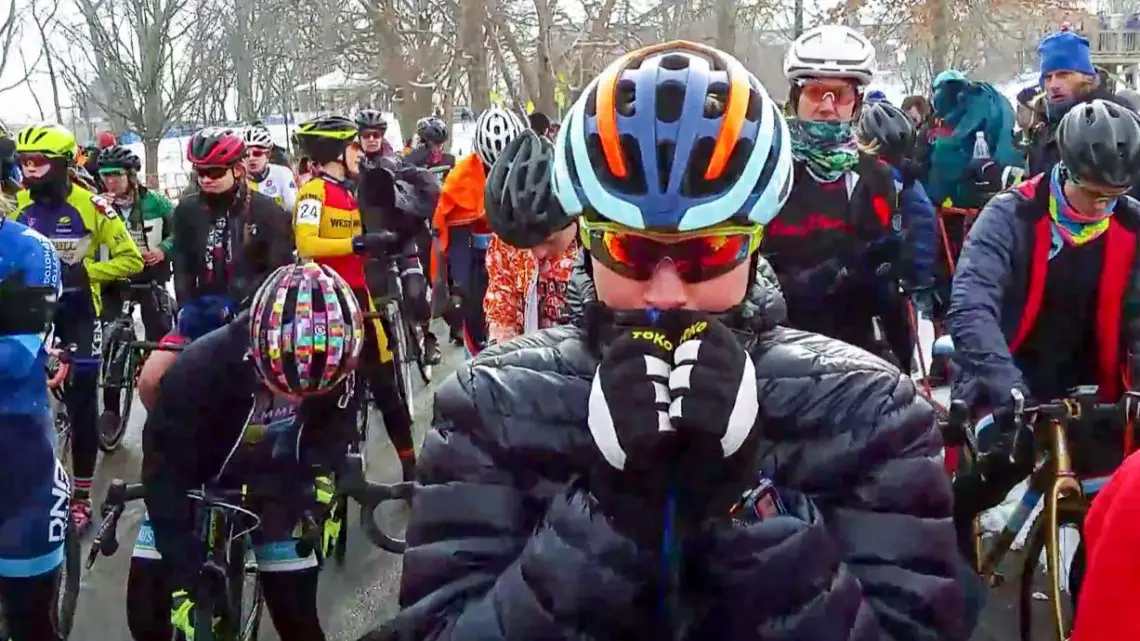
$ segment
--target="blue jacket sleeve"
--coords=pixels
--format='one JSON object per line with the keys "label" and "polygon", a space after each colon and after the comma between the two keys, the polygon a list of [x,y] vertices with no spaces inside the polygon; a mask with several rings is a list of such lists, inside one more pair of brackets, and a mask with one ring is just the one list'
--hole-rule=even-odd
{"label": "blue jacket sleeve", "polygon": [[926,286],[932,282],[932,269],[937,247],[936,236],[936,211],[921,182],[916,181],[900,191],[900,208],[902,212],[906,243],[911,259],[911,277],[915,286]]}
{"label": "blue jacket sleeve", "polygon": [[961,368],[953,383],[953,397],[962,399],[971,405],[1000,402],[1015,388],[1024,390],[1022,376],[1011,355],[1001,325],[1002,302],[1011,278],[1017,247],[1016,217],[1014,211],[1016,194],[1004,193],[994,197],[977,217],[967,237],[957,265],[952,287],[951,302],[946,322],[955,346],[954,361]]}

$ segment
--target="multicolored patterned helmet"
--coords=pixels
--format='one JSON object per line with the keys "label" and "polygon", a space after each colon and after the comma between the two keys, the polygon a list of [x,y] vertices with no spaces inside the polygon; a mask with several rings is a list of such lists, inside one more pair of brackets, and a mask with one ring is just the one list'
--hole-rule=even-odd
{"label": "multicolored patterned helmet", "polygon": [[364,342],[364,323],[361,308],[351,288],[333,269],[312,262],[279,267],[270,275],[255,294],[250,313],[251,353],[260,377],[269,388],[282,395],[299,398],[322,394],[334,388],[354,370]]}

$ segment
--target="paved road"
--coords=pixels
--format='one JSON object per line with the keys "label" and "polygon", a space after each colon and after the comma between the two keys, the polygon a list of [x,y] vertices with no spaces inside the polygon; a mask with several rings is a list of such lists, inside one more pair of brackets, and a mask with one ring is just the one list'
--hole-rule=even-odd
{"label": "paved road", "polygon": [[[350,525],[348,561],[343,569],[330,565],[322,575],[319,597],[323,623],[331,641],[352,641],[394,612],[400,567],[400,558],[374,548],[364,539],[355,523],[357,510],[350,510],[352,521]],[[125,587],[131,545],[142,511],[141,505],[135,505],[123,516],[120,532],[122,546],[117,556],[101,559],[91,570],[84,572],[73,637],[87,641],[122,641],[130,638],[125,619]],[[1013,641],[1018,638],[1016,611],[1016,585],[1010,585],[992,592],[978,629],[971,641]],[[144,411],[138,405],[123,449],[100,462],[95,497],[102,497],[107,482],[114,477],[135,481],[139,475],[141,423]],[[397,481],[400,476],[398,464],[381,424],[377,423],[370,431],[369,478],[379,481]],[[415,415],[417,444],[430,423],[433,386],[418,392]],[[442,381],[463,361],[462,351],[447,346],[442,364],[436,368],[434,382]],[[405,507],[384,508],[384,522],[401,531]],[[261,641],[272,641],[279,638],[266,619],[260,637]],[[1015,578],[1021,561],[1010,561],[1010,579]],[[1043,612],[1045,603],[1037,603],[1038,609]]]}
{"label": "paved road", "polygon": [[[356,521],[359,510],[350,509],[350,518],[347,561],[343,569],[330,564],[322,574],[319,598],[323,625],[330,641],[352,641],[394,613],[400,568],[400,558],[375,548],[362,536]],[[126,581],[131,547],[143,509],[136,503],[123,515],[120,528],[121,550],[113,557],[100,559],[93,568],[84,572],[72,639],[87,641],[122,641],[130,639],[125,613]],[[95,498],[102,498],[108,481],[118,478],[134,481],[139,478],[141,426],[145,411],[137,404],[123,449],[102,459],[98,469]],[[368,476],[371,480],[389,482],[400,481],[400,469],[392,448],[377,417],[370,431]],[[432,391],[418,390],[415,412],[417,445],[430,422]],[[434,381],[441,381],[463,361],[462,349],[444,348],[444,362],[435,368]],[[395,532],[402,532],[407,508],[394,505],[381,508],[381,526],[390,525]],[[275,641],[278,637],[267,617],[259,637],[260,641]]]}

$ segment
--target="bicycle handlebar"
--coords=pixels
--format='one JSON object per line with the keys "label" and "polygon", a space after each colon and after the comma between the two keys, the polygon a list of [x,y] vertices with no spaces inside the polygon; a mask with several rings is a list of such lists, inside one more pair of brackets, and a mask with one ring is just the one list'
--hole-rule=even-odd
{"label": "bicycle handlebar", "polygon": [[[1121,418],[1135,420],[1127,414],[1136,411],[1137,407],[1132,401],[1135,397],[1129,392],[1118,401],[1111,403],[1096,401],[1096,387],[1079,387],[1073,394],[1047,403],[1018,407],[1006,407],[993,411],[994,422],[1010,419],[1022,424],[1034,424],[1043,419],[1059,421],[1067,425],[1075,421],[1090,420],[1094,421],[1115,420]],[[946,445],[965,445],[976,456],[976,450],[971,433],[969,408],[963,400],[956,400],[951,403],[947,417],[940,427]],[[1011,397],[1022,398],[1020,392],[1011,391]]]}

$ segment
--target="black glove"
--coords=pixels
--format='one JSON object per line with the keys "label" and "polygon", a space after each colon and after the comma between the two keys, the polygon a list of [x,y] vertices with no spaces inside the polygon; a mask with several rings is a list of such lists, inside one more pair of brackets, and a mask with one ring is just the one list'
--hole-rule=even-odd
{"label": "black glove", "polygon": [[391,213],[394,209],[396,197],[395,188],[394,165],[390,159],[380,158],[367,167],[362,166],[357,194],[360,206],[375,208],[386,214]]}
{"label": "black glove", "polygon": [[62,264],[61,279],[63,288],[82,292],[90,289],[90,278],[84,262],[80,261],[79,263],[72,265]]}
{"label": "black glove", "polygon": [[677,310],[663,313],[663,322],[668,326],[678,328],[676,349],[673,354],[673,369],[669,379],[669,420],[677,434],[678,452],[677,515],[681,523],[698,523],[709,517],[726,516],[744,491],[755,485],[758,469],[756,457],[759,440],[757,420],[759,410],[756,371],[751,358],[731,330],[708,314]]}
{"label": "black glove", "polygon": [[663,534],[669,471],[677,436],[671,429],[668,416],[670,398],[668,391],[673,346],[663,330],[648,327],[627,330],[612,343],[596,370],[589,399],[588,422],[599,456],[593,464],[588,485],[604,513],[619,532],[647,545],[657,545]]}
{"label": "black glove", "polygon": [[381,257],[393,250],[401,241],[397,234],[385,231],[360,234],[352,238],[352,248],[354,254],[376,257]]}
{"label": "black glove", "polygon": [[[977,468],[983,477],[1002,484],[1015,483],[1026,476],[1032,471],[1034,460],[1034,438],[1031,425],[1022,420],[1021,410],[1038,404],[1018,390],[1009,394],[999,406],[995,408],[990,417],[983,416],[975,424],[974,430],[977,437],[977,446],[980,456]],[[992,419],[992,423],[986,424],[988,418]]]}
{"label": "black glove", "polygon": [[972,159],[967,168],[966,178],[973,182],[974,191],[983,196],[983,203],[990,196],[1003,190],[1002,177],[1002,167],[990,159]]}
{"label": "black glove", "polygon": [[922,174],[922,168],[919,163],[909,158],[904,158],[899,162],[898,169],[901,175],[904,189],[909,188],[918,181]]}

